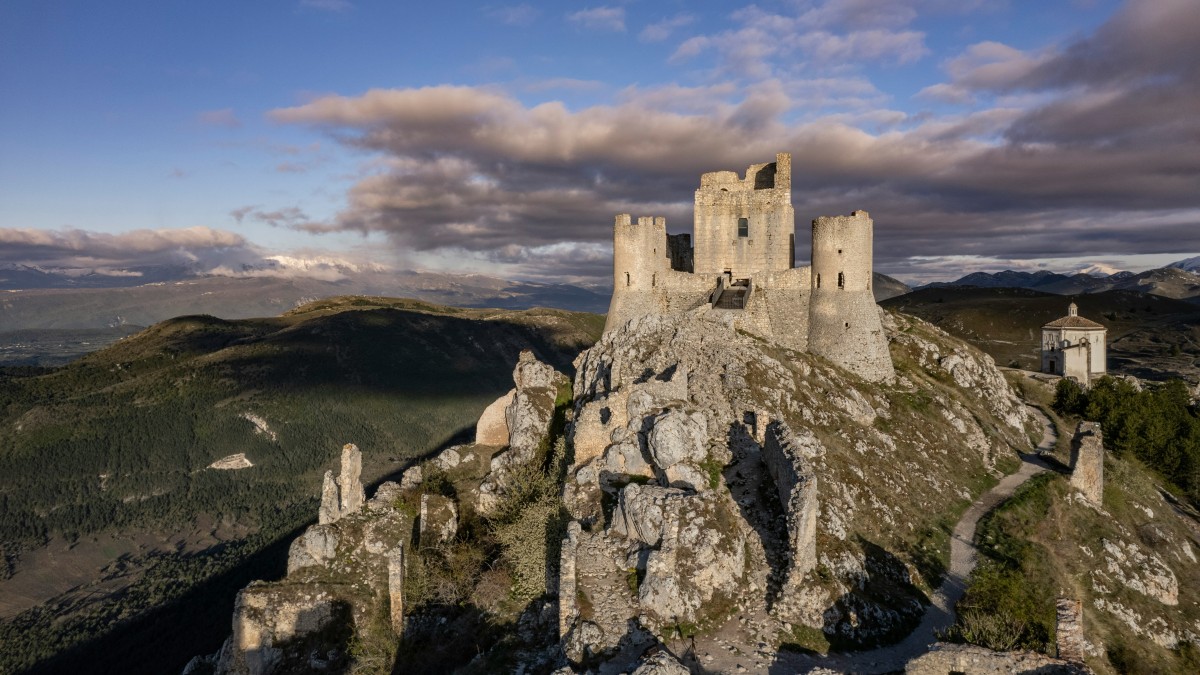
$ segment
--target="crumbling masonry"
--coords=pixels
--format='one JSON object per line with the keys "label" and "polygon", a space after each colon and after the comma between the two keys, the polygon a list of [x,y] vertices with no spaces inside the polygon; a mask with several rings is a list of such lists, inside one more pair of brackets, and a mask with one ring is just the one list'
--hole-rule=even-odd
{"label": "crumbling masonry", "polygon": [[617,215],[614,227],[614,289],[605,330],[616,328],[637,317],[649,314],[681,314],[707,306],[739,329],[795,350],[817,354],[870,381],[887,381],[893,377],[893,367],[872,291],[872,257],[873,223],[866,211],[855,211],[848,216],[820,217],[812,222],[812,266],[794,267],[795,226],[791,195],[791,154],[778,152],[775,162],[750,166],[743,178],[731,170],[702,174],[700,188],[695,192],[694,235],[667,235],[665,218]]}

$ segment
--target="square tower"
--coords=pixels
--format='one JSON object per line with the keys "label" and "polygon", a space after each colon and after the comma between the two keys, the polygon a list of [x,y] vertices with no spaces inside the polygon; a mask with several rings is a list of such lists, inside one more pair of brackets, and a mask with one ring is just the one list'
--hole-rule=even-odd
{"label": "square tower", "polygon": [[743,178],[731,170],[702,174],[700,187],[695,193],[694,228],[694,273],[709,276],[726,274],[732,279],[748,279],[757,274],[791,269],[794,265],[794,212],[791,203],[791,153],[777,153],[775,162],[751,165]]}

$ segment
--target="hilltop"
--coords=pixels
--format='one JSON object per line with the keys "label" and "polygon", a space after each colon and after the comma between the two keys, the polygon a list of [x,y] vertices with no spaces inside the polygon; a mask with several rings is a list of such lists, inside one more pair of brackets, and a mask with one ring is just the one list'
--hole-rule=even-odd
{"label": "hilltop", "polygon": [[[450,308],[414,300],[344,297],[307,304],[278,317],[234,320],[198,315],[167,320],[63,367],[0,369],[0,503],[6,516],[0,526],[5,565],[1,586],[5,672],[89,640],[73,659],[117,646],[146,660],[127,672],[168,672],[221,636],[213,616],[228,613],[235,589],[280,563],[276,542],[312,517],[322,466],[330,450],[352,440],[367,449],[362,476],[371,483],[393,474],[469,429],[485,406],[507,388],[512,363],[523,348],[567,371],[574,356],[598,337],[604,317],[550,309],[515,310]],[[211,601],[163,623],[141,621],[202,588]],[[237,470],[216,470],[209,465],[242,452],[253,466]],[[128,640],[169,644],[151,656]]]}

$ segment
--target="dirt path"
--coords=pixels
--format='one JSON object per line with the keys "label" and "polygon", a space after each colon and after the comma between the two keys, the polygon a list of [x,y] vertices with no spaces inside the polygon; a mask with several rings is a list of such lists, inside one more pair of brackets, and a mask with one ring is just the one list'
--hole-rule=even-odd
{"label": "dirt path", "polygon": [[[980,518],[1013,494],[1017,488],[1033,476],[1051,468],[1035,453],[1021,455],[1022,463],[1018,471],[1004,478],[990,490],[979,497],[962,516],[953,529],[951,544],[950,567],[945,579],[932,598],[931,603],[920,625],[903,642],[871,651],[831,654],[825,657],[781,652],[768,669],[768,673],[801,673],[822,668],[840,672],[868,674],[902,671],[906,662],[928,651],[928,646],[937,641],[936,632],[952,624],[954,620],[954,607],[963,594],[966,582],[977,561],[978,553],[972,541]],[[1037,450],[1052,452],[1057,441],[1057,434],[1049,419],[1039,410],[1031,406],[1030,410],[1043,426],[1043,436]]]}

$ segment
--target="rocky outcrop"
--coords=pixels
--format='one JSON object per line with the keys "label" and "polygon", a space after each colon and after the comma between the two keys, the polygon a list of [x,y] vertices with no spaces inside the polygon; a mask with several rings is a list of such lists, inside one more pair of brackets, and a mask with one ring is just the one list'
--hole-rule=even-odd
{"label": "rocky outcrop", "polygon": [[294,540],[289,548],[287,567],[288,574],[305,567],[325,565],[334,558],[339,540],[338,536],[332,527],[326,524],[319,524],[310,527],[300,536]]}
{"label": "rocky outcrop", "polygon": [[362,454],[354,444],[347,444],[342,448],[340,470],[336,480],[330,470],[324,475],[318,523],[323,524],[332,523],[345,516],[357,512],[362,506],[365,500],[364,490],[361,481]]}
{"label": "rocky outcrop", "polygon": [[907,675],[945,675],[949,673],[961,673],[973,675],[1005,675],[1013,673],[1037,673],[1041,675],[1088,675],[1093,672],[1083,665],[1049,657],[1035,652],[999,652],[972,645],[938,643],[927,653],[909,662],[904,670]]}
{"label": "rocky outcrop", "polygon": [[915,565],[882,548],[892,538],[913,527],[934,527],[933,514],[970,495],[949,476],[993,471],[1002,453],[1027,448],[1026,411],[989,358],[918,321],[887,315],[888,336],[901,355],[895,383],[871,386],[814,357],[781,350],[734,330],[702,308],[682,317],[642,316],[615,328],[576,360],[574,454],[562,496],[573,521],[563,542],[560,579],[560,632],[564,651],[572,664],[591,665],[645,648],[658,636],[698,631],[697,643],[734,614],[745,624],[748,644],[768,644],[797,623],[844,641],[881,639],[923,612],[922,593],[913,586]]}
{"label": "rocky outcrop", "polygon": [[[397,506],[401,488],[395,483],[383,483],[370,500],[332,522],[312,525],[289,548],[287,577],[275,583],[253,582],[239,593],[233,618],[233,633],[216,656],[206,658],[217,675],[266,675],[298,672],[339,671],[346,667],[350,658],[348,647],[352,635],[371,623],[373,617],[383,613],[398,634],[403,628],[404,548],[413,537],[414,519]],[[357,448],[349,444],[343,454],[352,470],[343,475],[356,478]],[[363,593],[362,589],[375,587],[380,591]]]}
{"label": "rocky outcrop", "polygon": [[252,467],[253,463],[246,457],[245,453],[237,453],[222,458],[211,463],[207,468],[218,470],[238,470]]}
{"label": "rocky outcrop", "polygon": [[492,511],[506,492],[511,478],[510,474],[513,467],[527,464],[534,458],[550,430],[553,419],[558,391],[568,384],[567,378],[539,360],[526,349],[521,354],[513,375],[515,386],[510,401],[504,409],[505,426],[509,435],[505,444],[507,449],[493,456],[490,465],[490,472],[479,487],[475,505],[479,512],[486,514]]}
{"label": "rocky outcrop", "polygon": [[421,495],[420,502],[418,540],[422,546],[430,546],[445,543],[453,540],[457,532],[458,524],[458,509],[453,499],[441,495],[425,493]]}

